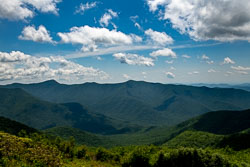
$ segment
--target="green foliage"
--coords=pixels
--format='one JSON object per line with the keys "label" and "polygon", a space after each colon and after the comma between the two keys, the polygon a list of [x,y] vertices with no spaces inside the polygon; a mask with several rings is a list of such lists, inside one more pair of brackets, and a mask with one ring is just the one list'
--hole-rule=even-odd
{"label": "green foliage", "polygon": [[120,157],[119,155],[104,148],[97,148],[96,153],[96,155],[95,156],[97,161],[103,161],[101,162],[105,161],[118,162],[120,161]]}
{"label": "green foliage", "polygon": [[86,158],[87,154],[87,150],[86,146],[83,145],[83,146],[78,147],[76,153],[76,155],[78,159]]}
{"label": "green foliage", "polygon": [[41,142],[34,142],[32,139],[26,138],[17,137],[6,133],[0,132],[0,144],[1,166],[56,166],[54,167],[63,165],[62,164],[61,154],[59,150],[53,146],[47,145]]}
{"label": "green foliage", "polygon": [[151,166],[149,160],[150,162],[150,153],[151,155],[154,151],[155,150],[151,147],[135,147],[133,151],[130,153],[128,155],[123,161],[122,166],[125,167],[133,167],[140,166],[147,167]]}
{"label": "green foliage", "polygon": [[150,167],[171,166],[175,167],[197,167],[215,167],[219,166],[223,167],[240,166],[246,167],[250,165],[250,149],[240,151],[236,151],[228,147],[223,149],[209,148],[200,149],[190,148],[170,148],[163,146],[162,147],[150,145],[151,146],[136,146],[116,147],[109,149],[83,146],[76,146],[73,138],[67,141],[60,138],[56,138],[37,133],[24,137],[17,137],[6,133],[0,132],[0,166],[47,166],[108,166],[114,166],[135,167],[139,166]]}
{"label": "green foliage", "polygon": [[228,167],[232,166],[230,163],[221,156],[220,155],[211,153],[207,151],[198,150],[185,148],[181,149],[175,150],[169,153],[165,153],[161,152],[155,165],[153,166],[156,167],[168,166],[175,167]]}
{"label": "green foliage", "polygon": [[221,140],[225,137],[222,135],[217,135],[210,133],[206,132],[194,131],[185,131],[175,137],[164,144],[165,145],[172,148],[183,147],[203,148],[210,147],[215,147],[219,142],[220,144]]}
{"label": "green foliage", "polygon": [[218,146],[221,147],[227,147],[227,146],[235,150],[239,150],[248,149],[250,148],[250,133],[248,132],[241,132],[243,133],[238,133],[227,136],[224,137],[222,141],[218,143]]}

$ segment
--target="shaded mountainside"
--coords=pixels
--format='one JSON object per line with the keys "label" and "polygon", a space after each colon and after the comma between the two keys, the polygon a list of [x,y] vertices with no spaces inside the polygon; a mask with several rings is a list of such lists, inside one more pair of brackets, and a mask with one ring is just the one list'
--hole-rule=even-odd
{"label": "shaded mountainside", "polygon": [[105,84],[89,83],[74,85],[70,85],[60,84],[53,80],[35,84],[14,84],[3,86],[9,88],[21,88],[33,95],[47,101],[62,103],[75,102],[87,107],[90,110],[107,116],[112,118],[126,121],[142,125],[173,125],[179,123],[188,119],[205,113],[210,111],[223,110],[241,110],[250,108],[250,92],[242,90],[227,88],[229,89],[216,88],[198,87],[179,85],[170,85],[155,83],[151,83],[140,81],[129,81],[124,83],[114,84]]}
{"label": "shaded mountainside", "polygon": [[230,135],[227,136],[223,138],[223,139],[218,145],[218,146],[223,147],[230,146],[228,147],[235,149],[233,150],[238,150],[249,149],[250,147],[250,129],[249,129],[242,131],[242,132]]}
{"label": "shaded mountainside", "polygon": [[[153,127],[145,128],[140,131],[133,133],[110,135],[106,136],[90,134],[83,131],[71,128],[54,128],[46,130],[51,134],[57,135],[67,139],[71,136],[76,137],[76,141],[81,144],[85,144],[93,137],[94,137],[93,141],[96,141],[95,145],[108,147],[117,146],[140,145],[148,145],[150,144],[161,145],[165,143],[169,147],[186,146],[202,148],[210,146],[226,147],[227,144],[236,149],[245,148],[250,148],[249,144],[250,136],[249,137],[250,121],[249,117],[250,113],[250,110],[243,111],[225,111],[210,112],[198,117],[194,118],[172,127]],[[215,120],[220,122],[211,127],[211,123]],[[98,142],[100,138],[103,142]],[[225,117],[228,121],[224,121]],[[91,141],[88,145],[92,145]],[[235,141],[231,143],[230,141]],[[226,113],[230,112],[230,114]]]}
{"label": "shaded mountainside", "polygon": [[[250,128],[250,110],[244,110],[242,111],[218,111],[206,113],[200,116],[191,119],[177,125],[171,128],[162,128],[159,132],[157,129],[153,129],[150,133],[160,134],[165,132],[168,135],[165,135],[165,139],[158,140],[159,144],[162,144],[174,138],[180,134],[184,132],[189,131],[199,132],[204,134],[208,134],[209,133],[215,135],[213,136],[227,135],[231,135],[239,133],[246,130]],[[208,141],[209,139],[209,134],[208,136]],[[185,140],[185,138],[182,139]]]}
{"label": "shaded mountainside", "polygon": [[209,146],[224,147],[229,146],[237,150],[250,148],[249,142],[250,138],[249,127],[250,129],[250,110],[246,110],[242,111],[222,111],[210,112],[189,120],[175,126],[172,130],[170,134],[166,140],[166,145],[172,147],[182,146],[185,147],[198,147],[203,148]]}
{"label": "shaded mountainside", "polygon": [[[117,141],[121,140],[125,141],[129,144],[137,143],[139,141],[146,144],[152,144],[160,145],[165,143],[173,139],[177,136],[184,132],[183,136],[178,138],[186,142],[184,136],[188,136],[186,131],[192,131],[200,133],[195,135],[199,135],[203,136],[200,140],[204,139],[205,142],[206,138],[204,136],[209,135],[208,136],[207,140],[210,140],[209,136],[216,137],[216,141],[220,141],[218,136],[229,135],[233,135],[245,131],[250,128],[250,110],[246,110],[242,111],[219,111],[206,113],[200,116],[196,117],[184,122],[172,127],[152,127],[151,129],[138,133],[129,135],[117,135],[112,137]],[[238,135],[246,141],[247,135],[245,134],[250,134],[248,130],[242,135]],[[206,141],[206,145],[213,143],[211,139],[211,141]],[[194,139],[196,137],[190,137]],[[202,143],[201,141],[197,143]]]}
{"label": "shaded mountainside", "polygon": [[23,130],[28,134],[35,133],[39,132],[35,129],[18,122],[8,119],[9,118],[0,117],[0,131],[1,131],[11,134],[16,135]]}
{"label": "shaded mountainside", "polygon": [[[212,147],[215,148],[224,148],[228,146],[236,150],[241,150],[250,148],[249,142],[250,138],[250,126],[248,117],[250,110],[247,111],[238,111],[234,113],[236,114],[240,112],[241,116],[236,118],[235,121],[232,126],[227,129],[226,133],[222,131],[222,134],[216,134],[207,132],[209,128],[204,127],[210,127],[205,124],[200,125],[199,129],[195,128],[200,121],[204,121],[204,118],[209,122],[217,117],[222,117],[222,112],[226,116],[226,111],[211,112],[213,115],[213,117],[210,116],[210,112],[201,116],[190,120],[171,128],[167,128],[153,127],[141,130],[140,132],[127,134],[105,135],[100,135],[91,133],[78,129],[70,127],[56,127],[45,130],[44,132],[50,136],[59,136],[67,140],[71,138],[69,137],[74,137],[77,144],[83,144],[89,146],[93,146],[112,147],[117,146],[153,144],[159,145],[163,144],[171,148],[185,147],[200,148]],[[43,133],[34,129],[15,121],[10,120],[6,118],[0,117],[0,130],[12,134],[17,135],[21,130],[25,130],[27,134],[31,134],[36,132]],[[219,125],[216,129],[222,129]],[[230,114],[232,119],[235,115]],[[232,129],[233,125],[239,128],[234,128]],[[213,133],[218,131],[214,131],[215,127],[213,127]],[[245,122],[242,124],[239,122]]]}
{"label": "shaded mountainside", "polygon": [[216,134],[230,134],[239,132],[244,130],[250,128],[250,110],[245,110],[243,111],[222,111],[210,112],[184,122],[176,126],[176,127],[180,128],[191,129],[208,132]]}
{"label": "shaded mountainside", "polygon": [[108,118],[103,115],[90,112],[81,105],[77,103],[73,103],[57,104],[40,100],[32,96],[21,89],[12,89],[0,88],[0,116],[3,116],[25,124],[31,127],[39,129],[44,129],[51,128],[57,126],[69,126],[92,132],[105,134],[122,133],[133,130],[133,127],[122,128],[122,123],[119,124],[115,122],[115,120]]}
{"label": "shaded mountainside", "polygon": [[89,146],[110,146],[110,142],[111,144],[112,142],[109,138],[105,136],[87,132],[82,130],[70,127],[54,127],[46,130],[40,131],[36,129],[30,127],[19,122],[6,118],[0,116],[0,132],[2,132],[10,134],[17,136],[31,136],[35,133],[37,133],[43,135],[49,136],[50,138],[54,136],[59,136],[65,140],[69,140],[71,138],[69,137],[74,137],[75,140],[77,144],[83,144]]}

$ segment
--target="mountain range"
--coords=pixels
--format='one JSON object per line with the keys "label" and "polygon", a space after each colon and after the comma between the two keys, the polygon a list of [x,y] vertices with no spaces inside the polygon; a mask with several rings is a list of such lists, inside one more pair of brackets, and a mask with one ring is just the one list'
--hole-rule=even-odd
{"label": "mountain range", "polygon": [[250,91],[250,85],[249,83],[237,84],[211,84],[199,83],[197,84],[192,84],[192,86],[196,86],[200,87],[205,86],[211,88],[231,88],[240,89],[248,91]]}
{"label": "mountain range", "polygon": [[[212,111],[223,110],[242,110],[250,108],[250,92],[238,89],[230,88],[216,88],[200,87],[181,85],[164,84],[156,83],[150,83],[142,81],[128,81],[123,83],[113,84],[106,84],[88,83],[71,85],[61,84],[53,80],[40,83],[28,84],[21,84],[17,83],[3,86],[0,87],[12,89],[20,88],[28,93],[36,99],[38,99],[51,106],[51,103],[62,109],[63,116],[58,116],[57,119],[61,119],[62,125],[70,125],[69,120],[73,120],[79,118],[79,114],[83,113],[86,110],[88,114],[99,115],[99,121],[102,117],[107,122],[124,122],[122,123],[142,126],[170,126],[175,125],[193,117]],[[53,127],[53,121],[46,126],[40,127],[44,129],[49,127]],[[66,116],[70,109],[75,110]],[[49,113],[59,114],[58,112],[50,111]],[[85,109],[85,110],[81,112],[81,106]],[[78,128],[83,125],[75,126]]]}
{"label": "mountain range", "polygon": [[47,136],[56,139],[54,136],[58,136],[64,139],[69,139],[72,135],[75,139],[76,143],[80,145],[109,147],[118,146],[145,145],[152,145],[166,146],[169,148],[188,147],[197,148],[211,148],[215,149],[228,147],[237,151],[245,150],[249,149],[250,131],[250,92],[243,90],[232,88],[214,88],[179,85],[175,85],[130,81],[124,83],[114,84],[106,84],[88,83],[76,85],[70,85],[60,84],[53,80],[35,84],[13,84],[0,87],[0,131],[19,136],[23,129],[29,134],[36,132]]}

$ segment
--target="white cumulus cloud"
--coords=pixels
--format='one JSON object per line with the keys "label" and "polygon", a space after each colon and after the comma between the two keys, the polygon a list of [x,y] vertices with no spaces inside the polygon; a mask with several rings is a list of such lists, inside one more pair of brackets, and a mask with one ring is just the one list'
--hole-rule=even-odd
{"label": "white cumulus cloud", "polygon": [[231,69],[235,70],[236,72],[240,74],[246,75],[249,73],[246,71],[250,71],[250,67],[236,66],[231,66]]}
{"label": "white cumulus cloud", "polygon": [[51,13],[58,14],[58,10],[56,6],[57,3],[61,2],[61,0],[21,0],[22,2],[30,4],[36,8],[38,10],[45,13],[49,13],[49,12]]}
{"label": "white cumulus cloud", "polygon": [[172,66],[171,65],[170,70],[176,70],[176,68]]}
{"label": "white cumulus cloud", "polygon": [[201,59],[204,60],[209,60],[210,58],[204,54],[205,55],[202,55]]}
{"label": "white cumulus cloud", "polygon": [[209,69],[208,72],[209,73],[215,73],[217,71],[213,69]]}
{"label": "white cumulus cloud", "polygon": [[57,3],[61,2],[61,0],[0,0],[0,18],[5,19],[11,20],[12,21],[21,20],[25,20],[28,18],[32,18],[35,14],[35,10],[45,13],[52,13],[57,15],[59,9],[56,7]]}
{"label": "white cumulus cloud", "polygon": [[151,58],[146,57],[135,54],[118,53],[114,54],[113,53],[113,57],[118,60],[122,63],[132,65],[139,65],[150,66],[154,66],[154,60]]}
{"label": "white cumulus cloud", "polygon": [[137,15],[133,16],[131,16],[130,19],[134,24],[135,27],[142,31],[143,31],[143,29],[139,23],[138,24],[137,19],[140,17]]}
{"label": "white cumulus cloud", "polygon": [[220,64],[224,65],[222,64],[235,64],[235,62],[231,59],[229,57],[225,57],[227,58],[224,58],[224,61]]}
{"label": "white cumulus cloud", "polygon": [[149,7],[150,11],[155,12],[158,8],[160,5],[164,5],[168,3],[170,1],[168,0],[147,0],[147,3]]}
{"label": "white cumulus cloud", "polygon": [[182,57],[188,59],[192,57],[187,55],[182,55]]}
{"label": "white cumulus cloud", "polygon": [[105,46],[110,45],[119,45],[124,44],[122,45],[132,44],[135,40],[135,42],[139,40],[139,37],[134,35],[127,35],[119,31],[115,30],[110,30],[106,28],[102,28],[90,27],[86,25],[87,26],[77,27],[71,27],[70,32],[64,33],[59,32],[58,35],[61,38],[61,42],[64,43],[80,44],[83,45],[82,50],[85,51],[96,51],[99,45]]}
{"label": "white cumulus cloud", "polygon": [[88,2],[84,4],[82,2],[80,5],[76,10],[75,13],[85,14],[83,13],[87,10],[89,10],[96,7],[97,6],[97,2],[92,2],[90,3]]}
{"label": "white cumulus cloud", "polygon": [[128,75],[126,74],[123,74],[123,78],[124,78],[128,80],[132,78]]}
{"label": "white cumulus cloud", "polygon": [[168,36],[165,32],[161,32],[155,31],[151,29],[149,29],[145,31],[145,33],[148,37],[149,36],[150,39],[157,44],[164,45],[171,44],[175,41],[171,38],[173,37]]}
{"label": "white cumulus cloud", "polygon": [[236,66],[231,66],[232,69],[239,71],[250,71],[250,67]]}
{"label": "white cumulus cloud", "polygon": [[28,26],[23,29],[22,33],[18,38],[22,40],[30,40],[32,41],[45,43],[46,42],[51,43],[55,43],[55,41],[53,41],[51,35],[50,37],[50,33],[47,30],[43,25],[40,25],[36,31],[36,28],[33,26]]}
{"label": "white cumulus cloud", "polygon": [[188,72],[189,75],[195,75],[201,73],[198,71],[191,71],[193,72]]}
{"label": "white cumulus cloud", "polygon": [[213,64],[214,62],[214,61],[209,59],[211,58],[209,57],[204,54],[203,54],[201,58],[201,60],[205,61],[207,64]]}
{"label": "white cumulus cloud", "polygon": [[172,60],[168,61],[170,60],[168,60],[164,61],[168,64],[173,64],[175,62]]}
{"label": "white cumulus cloud", "polygon": [[3,81],[29,81],[27,82],[33,81],[53,79],[66,82],[83,82],[83,81],[99,79],[101,80],[110,78],[108,74],[98,69],[91,67],[85,67],[81,65],[65,59],[62,57],[57,57],[53,56],[47,57],[37,57],[25,54],[19,51],[13,51],[9,53],[5,52],[0,52],[0,80]]}
{"label": "white cumulus cloud", "polygon": [[164,74],[166,74],[168,78],[173,79],[175,78],[175,75],[171,72],[167,72]]}
{"label": "white cumulus cloud", "polygon": [[168,48],[163,48],[165,49],[158,50],[151,53],[150,52],[150,56],[155,57],[155,58],[161,56],[174,58],[178,58],[177,57],[176,53],[172,51],[172,50]]}
{"label": "white cumulus cloud", "polygon": [[224,41],[245,40],[250,41],[250,1],[248,0],[184,0],[147,0],[147,4],[149,5],[151,12],[157,11],[159,6],[163,6],[164,10],[159,12],[161,18],[171,22],[174,28],[178,30],[181,33],[186,33],[192,38],[196,40],[211,40]]}
{"label": "white cumulus cloud", "polygon": [[244,71],[237,71],[238,73],[244,75],[248,75],[248,72]]}
{"label": "white cumulus cloud", "polygon": [[115,12],[111,9],[109,9],[101,18],[99,21],[100,25],[104,27],[105,25],[107,27],[110,23],[110,22],[113,18],[117,18],[118,16],[117,12]]}

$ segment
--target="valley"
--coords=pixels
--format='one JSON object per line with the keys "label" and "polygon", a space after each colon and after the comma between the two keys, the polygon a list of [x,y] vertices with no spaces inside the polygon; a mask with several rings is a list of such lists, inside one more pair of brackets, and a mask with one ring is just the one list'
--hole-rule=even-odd
{"label": "valley", "polygon": [[[7,141],[15,141],[20,152],[12,151],[13,155],[19,154],[26,149],[23,143],[31,142],[28,149],[45,148],[57,150],[51,153],[52,158],[41,157],[39,163],[55,166],[75,166],[79,165],[96,166],[137,166],[136,163],[152,166],[156,166],[160,164],[177,163],[172,157],[192,156],[197,154],[201,157],[198,163],[204,164],[211,163],[218,163],[222,165],[244,166],[250,163],[249,155],[250,125],[250,92],[238,89],[228,88],[213,88],[178,85],[167,85],[163,84],[132,81],[116,84],[104,84],[88,83],[77,85],[64,85],[52,80],[35,84],[15,84],[0,86],[0,132],[0,144],[5,147]],[[15,164],[20,162],[28,165],[27,157],[21,157],[19,161],[15,157],[8,156],[0,152],[6,160],[0,160],[2,164],[10,163]],[[203,157],[212,157],[219,154],[218,161],[207,162]],[[80,156],[80,150],[84,151],[84,155]],[[229,153],[235,152],[234,157]],[[30,153],[29,158],[34,158]],[[124,152],[129,153],[125,157]],[[164,155],[170,153],[170,157]],[[164,156],[160,157],[163,151]]]}

